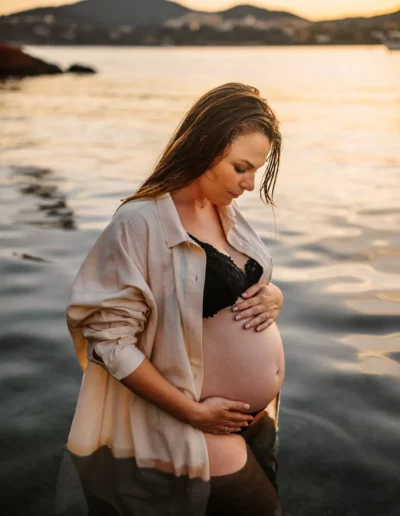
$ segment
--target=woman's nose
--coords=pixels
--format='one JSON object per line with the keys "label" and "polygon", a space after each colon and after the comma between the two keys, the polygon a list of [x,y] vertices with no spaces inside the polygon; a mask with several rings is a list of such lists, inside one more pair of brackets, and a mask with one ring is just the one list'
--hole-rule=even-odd
{"label": "woman's nose", "polygon": [[242,188],[248,191],[252,191],[254,190],[255,182],[255,178],[253,174],[248,176],[242,180],[241,185]]}

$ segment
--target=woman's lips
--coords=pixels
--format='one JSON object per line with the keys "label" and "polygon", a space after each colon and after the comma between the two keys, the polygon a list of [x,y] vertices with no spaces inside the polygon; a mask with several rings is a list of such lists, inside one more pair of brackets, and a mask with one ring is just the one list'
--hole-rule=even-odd
{"label": "woman's lips", "polygon": [[231,192],[229,192],[231,196],[232,195],[234,198],[238,198],[240,196],[238,195],[237,195]]}

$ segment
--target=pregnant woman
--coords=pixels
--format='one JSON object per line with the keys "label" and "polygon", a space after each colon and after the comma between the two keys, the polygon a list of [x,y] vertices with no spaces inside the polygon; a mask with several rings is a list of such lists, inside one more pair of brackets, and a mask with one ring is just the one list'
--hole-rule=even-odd
{"label": "pregnant woman", "polygon": [[256,88],[237,83],[227,83],[203,95],[189,111],[170,140],[155,169],[133,196],[126,198],[88,254],[75,279],[67,309],[67,322],[84,375],[58,483],[57,514],[88,514],[92,516],[214,516],[226,514],[233,516],[279,515],[280,511],[275,479],[275,446],[280,392],[284,378],[284,354],[275,320],[282,304],[281,290],[271,283],[272,261],[269,251],[241,213],[234,199],[254,188],[257,170],[266,165],[260,191],[270,205],[279,166],[281,138],[276,117]]}
{"label": "pregnant woman", "polygon": [[[248,330],[245,325],[252,327],[251,319],[243,312],[235,317],[243,322],[239,326],[233,322],[233,308],[242,308],[238,296],[243,295],[248,287],[257,283],[263,274],[263,267],[256,259],[236,249],[227,240],[216,206],[226,191],[241,195],[244,190],[253,190],[255,173],[265,162],[270,146],[269,139],[259,131],[237,136],[226,156],[212,170],[214,178],[206,174],[195,183],[184,188],[172,195],[182,223],[193,241],[203,248],[207,256],[206,276],[203,298],[203,337],[202,344],[204,368],[204,375],[200,401],[217,396],[247,402],[254,417],[260,415],[279,394],[284,378],[284,356],[282,342],[275,321],[265,330],[259,332]],[[253,454],[243,437],[234,434],[246,430],[232,423],[225,432],[226,436],[205,433],[210,464],[212,497],[209,502],[207,514],[272,514],[277,506],[277,498],[261,467],[256,465]],[[270,278],[272,271],[272,263],[262,261]],[[233,495],[244,488],[248,491],[238,499]],[[247,477],[251,473],[251,482]],[[248,249],[253,254],[256,250]],[[241,483],[246,478],[246,484]]]}

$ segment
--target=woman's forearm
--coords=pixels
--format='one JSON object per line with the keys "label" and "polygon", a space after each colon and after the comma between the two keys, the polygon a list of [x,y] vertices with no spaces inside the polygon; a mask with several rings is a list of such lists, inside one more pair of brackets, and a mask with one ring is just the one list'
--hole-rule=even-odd
{"label": "woman's forearm", "polygon": [[121,380],[122,384],[136,394],[167,412],[181,421],[190,424],[192,416],[198,409],[198,403],[187,396],[163,377],[148,359],[145,359],[131,374]]}

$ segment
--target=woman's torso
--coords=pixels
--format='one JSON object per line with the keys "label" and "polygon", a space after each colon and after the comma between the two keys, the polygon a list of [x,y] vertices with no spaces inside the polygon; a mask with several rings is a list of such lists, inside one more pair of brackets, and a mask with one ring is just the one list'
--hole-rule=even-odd
{"label": "woman's torso", "polygon": [[202,400],[211,396],[220,396],[230,399],[250,403],[250,412],[262,410],[273,400],[281,389],[283,383],[285,369],[283,347],[278,328],[275,322],[264,331],[258,332],[253,328],[245,330],[244,325],[247,320],[234,321],[230,306],[218,312],[213,318],[203,320],[203,353],[204,375],[203,384],[200,399]]}
{"label": "woman's torso", "polygon": [[[203,317],[203,338],[202,343],[204,375],[200,400],[213,396],[220,396],[249,403],[251,412],[262,410],[276,397],[283,383],[285,370],[283,346],[276,323],[259,333],[253,328],[245,330],[243,325],[250,319],[234,320],[235,313],[231,305],[223,308],[211,317]],[[205,242],[213,247],[219,252],[230,256],[237,267],[243,272],[249,257],[232,247],[227,240],[216,209],[205,212],[202,221],[195,220],[177,207],[183,227],[200,242]]]}

